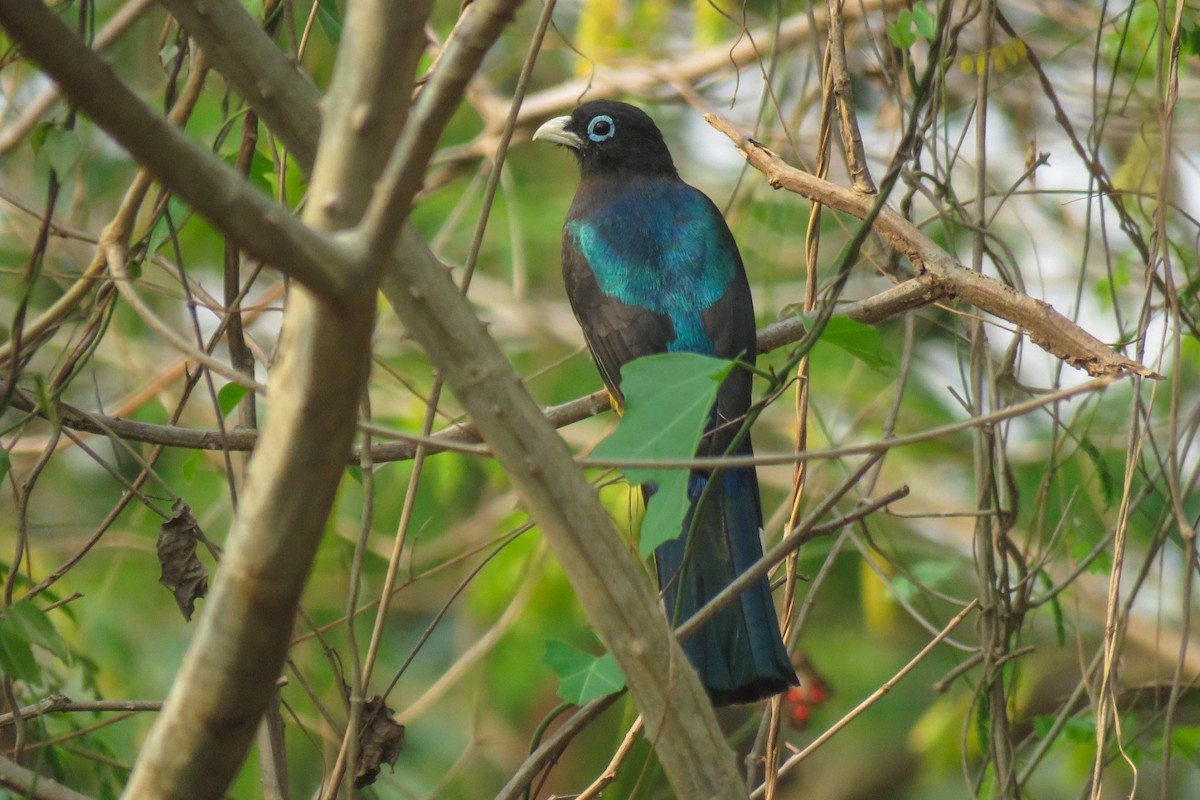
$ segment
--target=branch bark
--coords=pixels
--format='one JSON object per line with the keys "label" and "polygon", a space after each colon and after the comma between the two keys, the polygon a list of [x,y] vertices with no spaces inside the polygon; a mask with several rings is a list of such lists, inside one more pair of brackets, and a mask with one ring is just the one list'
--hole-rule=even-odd
{"label": "branch bark", "polygon": [[258,23],[237,0],[162,0],[162,4],[196,41],[212,63],[219,64],[221,73],[308,172],[314,164],[321,128],[321,115],[314,112],[321,98],[319,88],[265,34]]}
{"label": "branch bark", "polygon": [[236,172],[149,108],[116,75],[113,69],[71,31],[41,0],[0,0],[0,22],[26,57],[40,65],[60,86],[66,96],[168,188],[237,242],[242,249],[296,279],[324,298],[335,300],[354,289],[355,278],[341,247],[309,228],[240,177]]}
{"label": "branch bark", "polygon": [[410,243],[417,235],[406,228],[394,270],[387,271],[382,289],[411,334],[438,367],[505,469],[529,513],[537,521],[572,584],[591,622],[614,654],[646,723],[647,731],[678,797],[732,799],[744,794],[733,756],[719,729],[713,709],[674,636],[641,567],[620,540],[594,489],[576,466],[566,445],[550,426],[462,294],[426,248]]}
{"label": "branch bark", "polygon": [[[57,86],[51,85],[42,90],[35,98],[21,109],[19,117],[0,130],[0,157],[6,155],[29,135],[37,125],[61,101],[61,94]],[[128,29],[156,4],[155,0],[129,0],[129,2],[112,16],[102,29],[97,32],[92,47],[102,53],[112,47]]]}
{"label": "branch bark", "polygon": [[80,794],[48,778],[24,768],[10,759],[0,757],[0,786],[20,793],[21,797],[33,800],[92,800],[85,795]]}
{"label": "branch bark", "polygon": [[[1094,377],[1113,376],[1131,372],[1144,377],[1160,377],[1146,366],[1120,355],[1045,302],[1020,293],[988,276],[968,270],[915,225],[886,206],[874,221],[874,230],[910,261],[921,276],[929,281],[930,300],[956,297],[1023,329],[1034,343],[1073,367],[1084,370]],[[867,217],[876,199],[841,187],[789,165],[779,156],[736,127],[733,123],[715,114],[708,114],[705,119],[717,130],[729,137],[751,166],[763,173],[772,187],[785,189],[861,219]]]}
{"label": "branch bark", "polygon": [[[366,262],[346,265],[350,290],[335,307],[303,287],[292,292],[285,314],[279,360],[270,379],[271,412],[249,470],[246,487],[213,590],[192,643],[123,795],[138,800],[220,798],[240,767],[286,658],[296,611],[353,438],[361,392],[368,374],[378,267]],[[332,234],[357,222],[370,197],[373,183],[363,177],[379,173],[393,145],[408,102],[408,92],[394,92],[392,81],[411,82],[424,43],[423,28],[430,3],[362,2],[349,7],[342,49],[335,71],[328,124],[319,148],[303,228]]]}
{"label": "branch bark", "polygon": [[[189,449],[244,452],[256,449],[259,441],[259,431],[246,429],[219,430],[151,423],[87,411],[61,401],[53,408],[56,421],[70,430],[101,435],[114,435],[125,440]],[[837,314],[868,324],[875,324],[943,297],[929,276],[921,275],[870,297],[841,306]],[[482,441],[477,428],[471,424],[457,424],[433,434],[430,438],[379,442],[371,447],[371,460],[376,464],[412,459],[421,444],[431,454]],[[608,393],[602,389],[566,402],[541,409],[546,420],[553,428],[561,428],[612,410]],[[766,326],[758,332],[758,353],[763,354],[796,342],[807,333],[804,317],[791,317]],[[51,411],[41,408],[31,394],[19,388],[12,393],[13,408],[48,417]],[[350,454],[350,463],[359,463],[363,455],[357,444]],[[384,275],[385,284],[397,281],[394,291],[401,291],[397,278]],[[0,394],[7,394],[7,384],[0,379]],[[429,252],[422,241],[414,244]]]}

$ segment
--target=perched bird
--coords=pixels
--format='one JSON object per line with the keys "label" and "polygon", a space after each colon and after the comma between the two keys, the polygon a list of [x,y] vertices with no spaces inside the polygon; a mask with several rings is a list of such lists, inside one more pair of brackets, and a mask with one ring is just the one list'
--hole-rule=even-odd
{"label": "perched bird", "polygon": [[[667,352],[690,352],[754,363],[756,352],[754,315],[749,287],[737,246],[719,210],[706,195],[681,180],[660,131],[644,111],[622,102],[604,100],[585,103],[568,115],[549,120],[532,137],[571,148],[579,163],[581,179],[563,229],[562,267],[568,297],[602,377],[617,405],[621,405],[620,367],[638,357]],[[660,546],[655,552],[658,577],[668,614],[682,623],[762,556],[760,496],[755,469],[751,467],[723,470],[699,507],[702,492],[713,474],[694,469],[687,484],[691,506],[682,530],[686,534],[697,517],[691,543],[685,535]],[[798,682],[782,641],[767,579],[758,580],[683,643],[684,649],[715,705],[752,702],[781,692]],[[722,455],[728,450],[751,403],[751,371],[737,367],[722,384],[699,455]],[[742,456],[752,452],[748,436],[735,451]],[[649,503],[655,487],[643,485],[643,495]]]}

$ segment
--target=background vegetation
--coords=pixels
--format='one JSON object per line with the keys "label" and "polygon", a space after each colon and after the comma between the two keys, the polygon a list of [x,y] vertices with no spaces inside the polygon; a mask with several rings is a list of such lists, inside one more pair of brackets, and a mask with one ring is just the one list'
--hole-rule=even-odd
{"label": "background vegetation", "polygon": [[[648,108],[666,134],[683,175],[724,207],[754,286],[760,328],[790,318],[761,360],[763,408],[754,428],[763,484],[769,546],[798,524],[803,544],[775,572],[803,688],[771,705],[721,710],[716,718],[753,795],[781,798],[1200,797],[1200,646],[1195,637],[1200,264],[1197,257],[1200,9],[1189,3],[853,2],[831,8],[798,2],[564,0],[555,5],[435,2],[413,56],[417,76],[436,76],[463,19],[517,6],[436,139],[411,211],[412,228],[445,265],[530,392],[576,454],[586,454],[615,426],[561,289],[557,247],[577,173],[567,153],[528,142],[534,127],[587,97],[620,97]],[[245,242],[274,228],[249,215],[249,233],[195,212],[176,181],[140,185],[137,159],[58,96],[35,48],[11,27],[23,4],[3,0],[0,52],[0,284],[2,427],[0,797],[118,797],[174,683],[182,714],[207,688],[179,670],[190,644],[221,650],[184,619],[207,571],[220,582],[228,533],[265,486],[245,483],[256,429],[308,390],[270,380],[294,343],[280,337],[283,310],[316,285],[296,270],[286,279]],[[347,319],[374,320],[354,463],[341,467],[329,516],[299,511],[318,534],[279,689],[249,757],[228,753],[231,798],[350,796],[338,755],[368,771],[403,724],[402,749],[361,797],[596,797],[645,798],[675,796],[627,693],[575,730],[565,720],[613,684],[603,644],[538,524],[544,519],[512,470],[470,444],[468,402],[415,326],[373,290]],[[151,107],[316,231],[349,228],[359,217],[322,227],[327,200],[308,191],[312,162],[227,69],[252,49],[222,30],[234,55],[202,47],[158,4],[99,0],[50,6]],[[776,190],[703,115],[713,112],[799,169],[861,190],[864,165],[893,208],[957,264],[1045,302],[1131,362],[1087,373],[1065,362],[1095,352],[1039,349],[1068,323],[1014,324],[1014,297],[967,303],[962,274],[905,303],[882,293],[927,270],[894,236],[871,233],[829,193]],[[247,2],[246,11],[324,94],[351,32],[343,2]],[[585,470],[632,552],[639,510],[620,474],[595,466]],[[174,593],[159,582],[162,525],[171,520],[187,554]],[[403,50],[383,62],[380,92],[405,116],[411,86]],[[275,505],[318,503],[325,490],[317,477],[280,487]],[[358,403],[353,375],[317,371],[315,383]],[[549,765],[526,758],[546,738],[565,747]],[[259,90],[269,96],[289,82],[264,70]],[[348,184],[365,194],[382,171],[366,171]],[[294,613],[284,604],[273,624],[285,635]],[[157,796],[211,796],[178,784]],[[203,4],[170,0],[179,18]]]}

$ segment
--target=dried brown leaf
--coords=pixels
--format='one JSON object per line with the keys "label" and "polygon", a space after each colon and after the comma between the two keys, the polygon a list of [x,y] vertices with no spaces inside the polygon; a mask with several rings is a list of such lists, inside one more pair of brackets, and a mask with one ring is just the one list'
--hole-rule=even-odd
{"label": "dried brown leaf", "polygon": [[395,720],[392,709],[385,704],[381,695],[368,700],[362,711],[359,733],[358,761],[355,778],[355,788],[361,788],[372,784],[378,775],[382,764],[394,765],[404,744],[405,726]]}
{"label": "dried brown leaf", "polygon": [[203,539],[203,533],[188,504],[181,498],[177,498],[172,508],[173,514],[161,527],[156,546],[161,569],[160,582],[173,592],[175,600],[185,619],[190,621],[194,610],[195,600],[205,596],[208,588],[208,570],[196,555],[197,544]]}

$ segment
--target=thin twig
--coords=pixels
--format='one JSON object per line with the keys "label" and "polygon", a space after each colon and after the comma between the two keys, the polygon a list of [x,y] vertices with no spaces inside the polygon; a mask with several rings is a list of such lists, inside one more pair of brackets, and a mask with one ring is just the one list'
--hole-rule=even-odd
{"label": "thin twig", "polygon": [[[891,678],[802,750],[789,758],[779,769],[779,775],[785,774],[806,758],[886,694],[915,667],[979,605],[978,600],[973,600],[963,609],[915,656]],[[764,787],[760,787],[751,794],[752,799],[764,796]]]}

